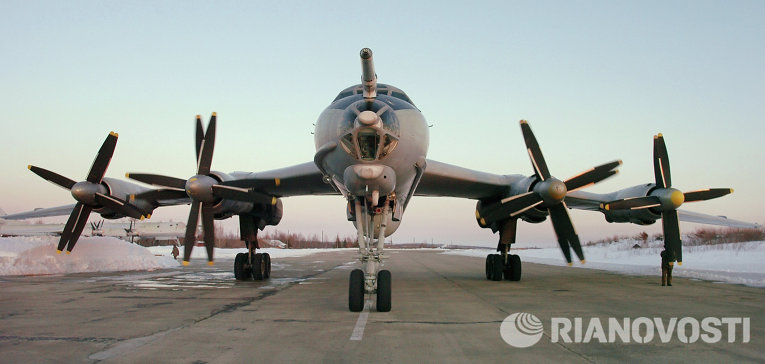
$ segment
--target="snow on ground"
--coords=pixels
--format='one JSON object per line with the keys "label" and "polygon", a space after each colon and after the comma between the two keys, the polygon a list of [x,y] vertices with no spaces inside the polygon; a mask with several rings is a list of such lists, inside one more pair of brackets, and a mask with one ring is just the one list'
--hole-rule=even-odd
{"label": "snow on ground", "polygon": [[[713,245],[687,246],[683,247],[683,262],[681,266],[675,265],[672,276],[730,283],[742,284],[757,287],[765,287],[765,241],[758,242],[736,243]],[[573,267],[580,268],[598,269],[634,275],[654,275],[659,279],[661,273],[659,252],[663,249],[661,242],[652,242],[646,248],[633,249],[634,241],[627,240],[606,245],[583,247],[587,264],[574,263]],[[518,254],[523,261],[551,265],[563,266],[567,265],[559,248],[516,250],[513,254]],[[484,258],[489,254],[493,253],[493,249],[470,249],[466,250],[448,250],[443,254],[464,255]]]}
{"label": "snow on ground", "polygon": [[[147,271],[158,269],[179,267],[180,263],[171,256],[172,246],[164,246],[147,248],[112,237],[81,237],[71,254],[57,254],[56,249],[59,238],[50,236],[40,237],[18,237],[0,238],[0,276],[15,275],[42,275],[93,272],[136,271],[136,270]],[[274,258],[305,256],[325,250],[317,249],[283,250],[271,248],[261,250],[268,253]],[[214,253],[215,258],[233,258],[238,252],[246,252],[245,249],[216,249]],[[192,251],[192,259],[206,259],[206,249],[197,247]]]}

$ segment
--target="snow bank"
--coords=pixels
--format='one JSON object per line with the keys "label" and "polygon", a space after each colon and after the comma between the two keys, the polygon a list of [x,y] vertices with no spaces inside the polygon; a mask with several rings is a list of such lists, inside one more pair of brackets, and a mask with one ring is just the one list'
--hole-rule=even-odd
{"label": "snow bank", "polygon": [[0,275],[35,275],[92,272],[100,272],[139,270],[149,270],[174,267],[180,264],[170,257],[158,257],[143,247],[111,237],[81,237],[78,242],[72,254],[57,254],[56,249],[59,239],[55,237],[16,237],[12,238],[0,238]]}
{"label": "snow bank", "polygon": [[[691,246],[683,248],[683,265],[674,267],[673,276],[741,284],[758,287],[765,287],[765,242],[755,242],[712,245]],[[661,275],[659,254],[662,249],[661,244],[652,244],[645,248],[633,249],[634,241],[624,241],[607,245],[583,247],[587,264],[574,263],[574,267],[579,268],[598,269],[636,275]],[[513,253],[520,255],[523,261],[560,266],[567,265],[559,248],[517,250]],[[487,254],[493,253],[493,249],[472,249],[468,250],[449,250],[443,254],[464,255],[485,258]]]}
{"label": "snow bank", "polygon": [[[15,275],[44,275],[91,272],[140,271],[179,267],[179,261],[172,258],[172,246],[161,246],[147,248],[112,237],[81,237],[72,254],[56,254],[59,237],[41,236],[39,237],[20,237],[0,238],[0,276]],[[271,248],[257,250],[269,253],[272,258],[300,257],[327,251],[326,249],[297,249],[291,250]],[[234,259],[236,254],[248,251],[244,249],[217,249],[213,252],[215,259]],[[207,260],[206,250],[197,246],[192,253],[192,260]],[[182,254],[183,248],[179,248]]]}

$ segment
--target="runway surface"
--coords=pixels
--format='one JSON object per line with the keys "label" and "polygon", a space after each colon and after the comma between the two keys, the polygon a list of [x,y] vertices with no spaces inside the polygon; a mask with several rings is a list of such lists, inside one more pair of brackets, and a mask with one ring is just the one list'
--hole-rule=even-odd
{"label": "runway surface", "polygon": [[[239,282],[233,280],[232,260],[219,260],[213,268],[200,261],[193,262],[191,267],[150,272],[106,273],[26,277],[0,277],[0,362],[167,362],[176,363],[285,362],[496,362],[520,361],[613,362],[628,360],[639,362],[673,361],[686,362],[762,362],[765,358],[765,289],[682,279],[676,279],[673,287],[659,287],[659,275],[648,277],[629,276],[588,269],[574,269],[524,263],[521,282],[495,282],[484,279],[484,259],[439,254],[427,251],[392,251],[385,267],[393,272],[393,307],[390,313],[377,313],[372,306],[360,314],[347,311],[347,288],[350,269],[358,266],[353,252],[345,251],[274,260],[272,280]],[[750,317],[750,342],[720,343],[681,343],[676,337],[666,345],[655,339],[648,344],[630,343],[551,343],[551,317],[598,318],[679,317],[710,317]],[[544,335],[536,345],[526,348],[513,348],[500,337],[500,325],[508,315],[518,312],[532,313],[544,323]]]}

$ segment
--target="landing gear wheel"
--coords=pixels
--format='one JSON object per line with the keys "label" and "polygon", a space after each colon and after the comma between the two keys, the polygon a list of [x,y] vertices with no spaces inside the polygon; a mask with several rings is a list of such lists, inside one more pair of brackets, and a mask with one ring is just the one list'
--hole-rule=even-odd
{"label": "landing gear wheel", "polygon": [[517,255],[510,255],[509,258],[510,265],[509,269],[509,280],[514,281],[520,281],[521,277],[522,267],[521,258]]}
{"label": "landing gear wheel", "polygon": [[271,272],[271,262],[270,255],[267,253],[263,253],[262,256],[265,263],[265,269],[263,277],[266,279],[270,278]]}
{"label": "landing gear wheel", "polygon": [[491,259],[492,266],[491,267],[491,280],[496,281],[501,281],[503,278],[504,265],[504,261],[501,255],[497,254],[493,254],[490,256],[494,258]]}
{"label": "landing gear wheel", "polygon": [[391,292],[392,294],[391,283],[392,279],[391,276],[391,272],[387,270],[382,270],[378,273],[377,280],[377,303],[376,307],[378,312],[389,312],[391,309]]}
{"label": "landing gear wheel", "polygon": [[487,255],[485,267],[485,271],[486,277],[487,280],[491,280],[493,269],[492,270],[493,264],[493,255],[489,254],[491,255]]}
{"label": "landing gear wheel", "polygon": [[262,254],[258,253],[252,255],[252,276],[254,280],[258,281],[263,280],[264,276],[264,265],[263,258]]}
{"label": "landing gear wheel", "polygon": [[235,258],[234,267],[234,271],[235,279],[240,281],[250,279],[247,275],[244,267],[246,263],[247,259],[247,254],[242,253],[238,253]]}
{"label": "landing gear wheel", "polygon": [[359,312],[363,310],[364,306],[364,272],[360,269],[355,269],[350,272],[349,289],[349,310],[353,312]]}

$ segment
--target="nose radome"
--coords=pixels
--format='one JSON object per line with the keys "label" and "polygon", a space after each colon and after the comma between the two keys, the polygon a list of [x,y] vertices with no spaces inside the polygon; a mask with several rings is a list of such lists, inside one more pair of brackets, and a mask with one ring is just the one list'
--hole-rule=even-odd
{"label": "nose radome", "polygon": [[364,179],[376,179],[381,176],[384,170],[384,167],[380,165],[354,165],[353,169],[356,175]]}
{"label": "nose radome", "polygon": [[365,126],[372,126],[376,124],[379,118],[377,114],[375,112],[366,110],[368,111],[364,111],[359,114],[358,119],[361,124]]}

